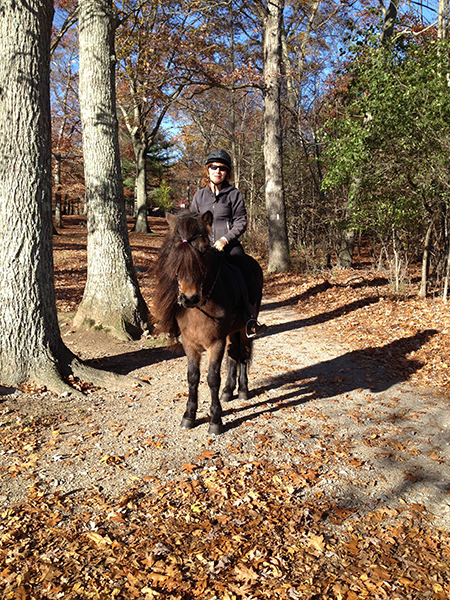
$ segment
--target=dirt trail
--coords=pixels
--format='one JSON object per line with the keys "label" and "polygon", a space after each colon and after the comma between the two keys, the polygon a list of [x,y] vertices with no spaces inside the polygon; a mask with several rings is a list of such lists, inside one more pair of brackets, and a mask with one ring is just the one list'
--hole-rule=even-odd
{"label": "dirt trail", "polygon": [[225,433],[215,439],[207,436],[208,393],[205,368],[201,375],[199,425],[191,431],[182,431],[179,426],[186,400],[186,363],[180,347],[174,351],[143,340],[133,343],[114,342],[100,332],[94,335],[76,334],[63,327],[65,342],[83,359],[93,359],[95,365],[148,380],[140,387],[114,394],[99,390],[81,399],[44,393],[26,394],[4,390],[0,400],[0,418],[2,433],[0,500],[3,505],[24,501],[30,487],[39,487],[48,494],[58,491],[84,494],[94,490],[106,495],[116,495],[138,482],[150,485],[158,479],[195,478],[201,470],[269,460],[282,469],[291,464],[303,469],[306,482],[295,491],[306,498],[332,498],[338,506],[365,511],[381,506],[409,505],[435,516],[437,525],[450,527],[450,422],[448,401],[429,390],[413,389],[404,382],[391,378],[378,363],[367,362],[359,352],[348,352],[327,338],[325,325],[312,325],[291,308],[266,299],[261,319],[271,327],[256,343],[250,377],[251,395],[247,403],[236,400],[224,406]]}

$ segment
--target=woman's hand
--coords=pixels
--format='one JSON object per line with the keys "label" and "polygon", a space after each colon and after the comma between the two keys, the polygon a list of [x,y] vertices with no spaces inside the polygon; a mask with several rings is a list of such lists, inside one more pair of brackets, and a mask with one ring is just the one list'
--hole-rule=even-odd
{"label": "woman's hand", "polygon": [[226,238],[224,237],[222,237],[213,244],[214,248],[220,251],[222,251],[228,242]]}

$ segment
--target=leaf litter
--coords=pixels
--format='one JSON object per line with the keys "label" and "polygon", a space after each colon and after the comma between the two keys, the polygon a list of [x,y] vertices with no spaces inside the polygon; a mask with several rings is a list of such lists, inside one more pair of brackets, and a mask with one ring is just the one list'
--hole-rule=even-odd
{"label": "leaf litter", "polygon": [[[95,598],[149,598],[225,600],[266,598],[301,599],[450,598],[449,471],[447,372],[436,365],[448,364],[446,341],[448,318],[439,301],[392,296],[376,274],[333,271],[330,276],[274,275],[267,282],[264,317],[271,328],[257,343],[250,377],[253,392],[247,403],[236,400],[224,407],[225,433],[216,439],[206,437],[208,386],[202,373],[199,425],[188,433],[178,429],[186,398],[184,357],[151,339],[133,343],[113,343],[100,332],[91,337],[71,332],[69,320],[62,319],[66,342],[105,368],[120,365],[142,379],[142,387],[113,395],[77,382],[86,395],[80,400],[68,396],[56,397],[41,389],[5,390],[0,407],[1,449],[0,596],[9,599]],[[139,236],[139,256],[147,260],[159,238]],[[66,291],[59,310],[73,310],[76,284]],[[139,280],[150,303],[151,283],[142,269]],[[65,273],[72,256],[65,249]],[[427,337],[423,331],[438,332]]]}

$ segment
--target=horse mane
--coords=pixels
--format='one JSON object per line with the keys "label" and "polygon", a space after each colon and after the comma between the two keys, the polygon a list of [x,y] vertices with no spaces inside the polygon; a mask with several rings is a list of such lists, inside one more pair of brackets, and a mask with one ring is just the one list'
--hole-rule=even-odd
{"label": "horse mane", "polygon": [[156,283],[153,300],[155,320],[160,331],[168,333],[171,338],[179,338],[180,332],[177,321],[178,314],[183,310],[178,303],[178,277],[192,281],[196,283],[201,283],[204,277],[205,265],[200,254],[188,241],[198,234],[205,235],[206,230],[201,224],[197,215],[193,215],[190,211],[183,211],[177,215],[178,221],[176,227],[167,234],[158,255],[154,268],[154,272]]}

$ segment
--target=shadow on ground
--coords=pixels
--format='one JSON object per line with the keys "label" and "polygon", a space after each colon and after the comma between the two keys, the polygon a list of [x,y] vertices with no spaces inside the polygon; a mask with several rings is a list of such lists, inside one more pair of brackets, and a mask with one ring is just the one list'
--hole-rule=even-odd
{"label": "shadow on ground", "polygon": [[[253,408],[260,406],[261,410],[243,419],[237,418],[226,426],[230,429],[241,425],[243,421],[253,420],[264,414],[276,412],[283,409],[304,404],[313,400],[324,399],[366,388],[372,393],[379,393],[407,380],[410,374],[423,365],[418,361],[408,360],[405,355],[425,343],[438,332],[434,330],[427,330],[410,337],[401,339],[381,347],[348,352],[338,357],[303,368],[287,371],[282,376],[266,378],[260,386],[251,390],[250,398],[259,397],[270,392],[270,396],[256,404]],[[394,375],[375,359],[385,353],[404,360],[407,365],[405,376]],[[240,409],[230,411],[236,414]]]}

